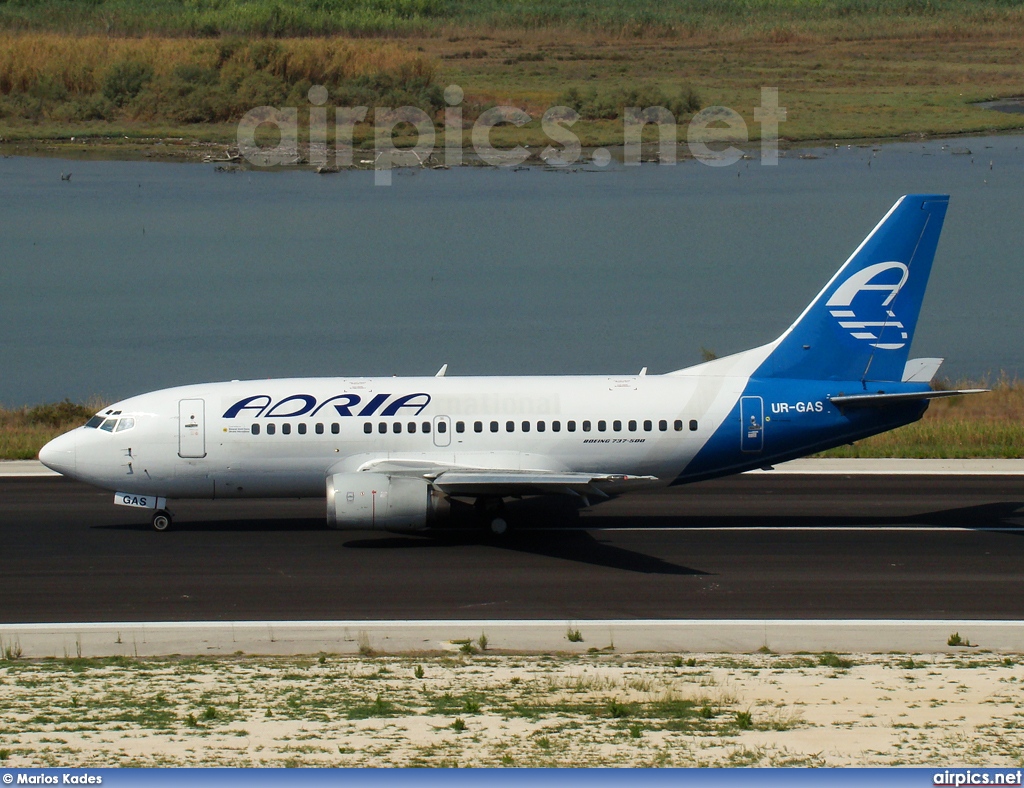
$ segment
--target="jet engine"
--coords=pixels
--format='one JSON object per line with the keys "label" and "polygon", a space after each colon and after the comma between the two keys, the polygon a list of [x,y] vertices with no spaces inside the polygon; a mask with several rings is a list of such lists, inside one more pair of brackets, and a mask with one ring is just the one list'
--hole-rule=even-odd
{"label": "jet engine", "polygon": [[421,478],[364,472],[334,474],[327,478],[327,523],[329,527],[341,530],[357,530],[374,529],[398,532],[424,531],[434,520],[447,514],[449,507],[448,498],[433,489],[427,481]]}

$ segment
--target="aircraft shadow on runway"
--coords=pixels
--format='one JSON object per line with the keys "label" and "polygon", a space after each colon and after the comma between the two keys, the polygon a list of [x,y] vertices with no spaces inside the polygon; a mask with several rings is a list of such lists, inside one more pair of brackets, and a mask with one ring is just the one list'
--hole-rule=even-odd
{"label": "aircraft shadow on runway", "polygon": [[[432,550],[474,546],[511,551],[646,574],[677,575],[705,575],[709,573],[616,545],[598,536],[603,529],[664,529],[669,530],[751,528],[787,530],[842,528],[878,528],[881,533],[888,527],[943,527],[1002,531],[1024,536],[1024,502],[995,502],[902,516],[806,515],[766,515],[755,513],[748,515],[649,515],[645,516],[603,515],[589,516],[568,506],[546,508],[525,501],[508,509],[508,518],[514,530],[499,538],[463,522],[460,526],[410,536],[359,532],[338,535],[341,544],[347,549],[398,550]],[[174,538],[175,533],[221,532],[262,533],[328,531],[322,518],[275,518],[258,519],[178,520],[170,533],[158,536],[162,539]],[[149,531],[147,523],[93,525],[94,530]]]}
{"label": "aircraft shadow on runway", "polygon": [[984,504],[903,515],[884,516],[801,514],[788,514],[664,515],[641,516],[600,515],[580,520],[580,526],[593,529],[608,528],[624,528],[706,529],[747,528],[753,527],[771,529],[849,528],[922,527],[939,527],[996,530],[1018,533],[1024,531],[1024,502],[993,502]]}
{"label": "aircraft shadow on runway", "polygon": [[446,549],[455,545],[477,545],[639,573],[669,575],[706,575],[710,573],[672,563],[659,558],[608,543],[586,529],[553,530],[541,535],[537,530],[514,532],[497,538],[477,531],[451,531],[434,533],[428,536],[392,536],[350,540],[345,543],[345,548],[383,550],[426,549]]}
{"label": "aircraft shadow on runway", "polygon": [[[749,514],[645,514],[629,515],[580,512],[567,506],[542,508],[524,501],[508,509],[507,518],[515,533],[526,539],[527,534],[550,541],[550,531],[620,529],[684,529],[747,528],[806,529],[811,528],[911,526],[1004,530],[1015,532],[1024,530],[1024,501],[1003,501],[903,515],[887,515],[763,514],[753,505]],[[312,531],[329,530],[322,518],[292,517],[241,517],[205,520],[180,518],[174,522],[173,531],[249,532]],[[148,522],[133,523],[95,524],[91,528],[102,530],[150,531]],[[475,533],[479,530],[469,520],[464,519],[440,530],[436,534]]]}

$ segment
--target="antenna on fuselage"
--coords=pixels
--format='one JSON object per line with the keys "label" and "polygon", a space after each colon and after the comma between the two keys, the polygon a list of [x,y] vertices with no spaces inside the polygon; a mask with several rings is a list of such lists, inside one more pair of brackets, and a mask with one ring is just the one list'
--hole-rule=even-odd
{"label": "antenna on fuselage", "polygon": [[444,363],[435,375],[435,377],[445,377],[447,371],[448,365],[447,363]]}

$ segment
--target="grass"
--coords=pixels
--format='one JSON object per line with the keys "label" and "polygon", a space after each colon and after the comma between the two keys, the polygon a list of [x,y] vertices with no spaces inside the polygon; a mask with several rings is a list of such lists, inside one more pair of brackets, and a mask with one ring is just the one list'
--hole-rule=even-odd
{"label": "grass", "polygon": [[0,409],[0,459],[31,459],[36,457],[40,448],[47,442],[62,433],[84,423],[101,406],[97,405],[81,405],[65,400],[59,403],[40,405],[15,409]]}
{"label": "grass", "polygon": [[[666,669],[665,655],[498,655],[466,663],[444,654],[358,656],[352,655],[281,657],[24,659],[0,665],[0,700],[5,710],[1,758],[16,767],[58,766],[73,754],[80,765],[179,765],[201,759],[206,766],[281,766],[295,760],[305,766],[470,765],[716,766],[751,759],[766,765],[839,765],[864,761],[863,748],[831,749],[826,759],[811,754],[835,724],[859,733],[875,729],[881,719],[899,720],[892,728],[915,732],[899,753],[869,752],[870,764],[932,763],[970,723],[944,718],[877,685],[879,710],[871,717],[847,697],[858,680],[810,659],[801,673],[788,676],[770,672],[788,659],[772,655],[700,655],[715,680]],[[978,747],[967,763],[1019,764],[1018,660],[991,653],[970,660],[938,654],[918,676],[924,697],[965,704],[963,711],[986,722],[971,733]],[[906,655],[856,655],[859,672],[896,667]],[[580,676],[603,677],[569,702],[566,689]],[[418,663],[430,676],[429,688],[411,676]],[[757,732],[757,752],[748,751],[747,731]],[[706,686],[731,688],[708,700]],[[519,712],[519,704],[530,704],[530,713]],[[249,736],[259,748],[238,741]]]}
{"label": "grass", "polygon": [[444,103],[439,89],[431,89],[437,65],[435,59],[392,42],[330,39],[200,40],[177,38],[114,38],[103,36],[74,36],[51,33],[6,33],[0,33],[0,119],[36,123],[44,121],[72,124],[94,121],[165,122],[191,124],[236,121],[248,110],[261,105],[309,107],[307,95],[313,84],[326,85],[338,105],[416,105],[434,111]]}
{"label": "grass", "polygon": [[[327,85],[330,106],[420,106],[442,127],[442,86],[454,83],[464,87],[463,118],[469,123],[495,104],[515,104],[537,118],[548,107],[562,102],[578,109],[584,118],[572,127],[585,146],[622,144],[622,106],[661,103],[676,111],[681,140],[694,109],[714,105],[732,106],[745,118],[752,139],[760,133],[754,117],[762,86],[777,86],[788,114],[779,131],[788,140],[870,138],[917,134],[949,134],[1020,128],[1021,118],[974,107],[975,100],[1020,93],[1024,75],[1019,43],[1024,35],[1024,3],[1014,0],[880,2],[876,0],[687,0],[663,5],[650,0],[580,2],[469,0],[397,0],[390,2],[311,0],[285,4],[272,0],[197,2],[121,0],[40,0],[30,3],[0,3],[0,136],[12,140],[118,137],[98,144],[130,148],[140,136],[233,142],[234,124],[245,110],[264,104],[300,108],[300,129],[306,128],[309,86]],[[519,129],[504,124],[492,133],[497,145],[549,143],[537,120]],[[372,127],[360,123],[354,136],[357,145],[372,138]],[[187,144],[172,151],[187,156]]]}
{"label": "grass", "polygon": [[[828,457],[971,458],[1018,458],[1024,456],[1024,382],[1002,378],[992,388],[991,393],[934,400],[921,421],[861,441],[853,445],[836,448],[821,455]],[[946,388],[989,387],[986,383],[959,382]]]}
{"label": "grass", "polygon": [[848,669],[854,666],[854,661],[844,658],[832,652],[824,652],[819,657],[818,662],[819,666],[840,669]]}
{"label": "grass", "polygon": [[586,3],[529,0],[507,3],[496,0],[395,0],[386,4],[369,0],[295,0],[286,4],[275,0],[220,0],[216,2],[182,2],[178,0],[94,0],[88,4],[71,0],[40,0],[0,5],[0,25],[10,29],[51,30],[133,36],[152,34],[187,36],[249,35],[254,36],[445,33],[455,28],[526,31],[540,29],[599,30],[603,35],[689,37],[722,30],[773,31],[778,38],[815,28],[829,29],[837,20],[866,31],[874,23],[882,34],[899,23],[948,24],[963,20],[977,24],[1005,24],[1019,17],[1019,3],[1009,0],[975,0],[969,5],[950,0],[891,0],[824,0],[812,3],[805,0],[685,0],[664,4],[653,0],[590,0]]}

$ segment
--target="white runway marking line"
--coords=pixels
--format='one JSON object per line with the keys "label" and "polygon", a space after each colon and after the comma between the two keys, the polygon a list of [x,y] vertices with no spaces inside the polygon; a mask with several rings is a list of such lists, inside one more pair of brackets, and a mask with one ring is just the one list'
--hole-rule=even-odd
{"label": "white runway marking line", "polygon": [[173,630],[204,629],[244,629],[274,627],[284,629],[340,628],[345,629],[464,627],[551,627],[564,628],[569,624],[580,627],[673,627],[696,626],[702,627],[773,626],[823,628],[834,627],[850,628],[865,627],[919,628],[960,626],[985,627],[1024,626],[1024,620],[951,619],[639,619],[565,619],[461,619],[439,620],[310,620],[174,621],[94,622],[0,624],[0,632],[16,629],[20,631],[65,631],[153,629]]}
{"label": "white runway marking line", "polygon": [[[929,532],[962,531],[967,532],[981,531],[988,532],[1024,532],[1024,527],[1012,526],[1003,527],[993,526],[976,527],[966,526],[891,526],[882,524],[873,526],[713,526],[615,527],[595,527],[531,528],[525,527],[514,529],[518,532],[540,533],[562,531],[574,531],[591,532],[596,531],[621,532],[699,532],[773,531],[786,532],[844,531]],[[637,514],[637,519],[645,516]]]}

